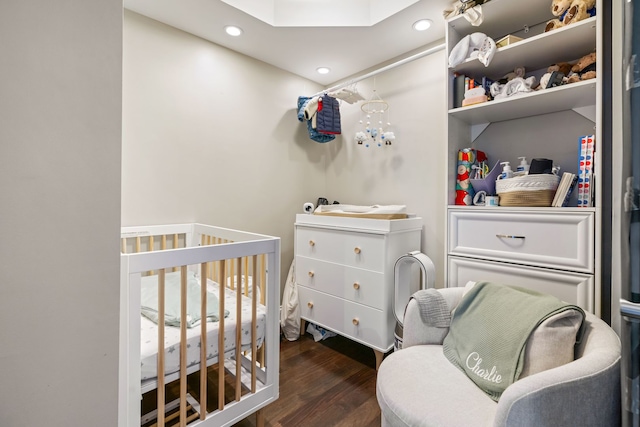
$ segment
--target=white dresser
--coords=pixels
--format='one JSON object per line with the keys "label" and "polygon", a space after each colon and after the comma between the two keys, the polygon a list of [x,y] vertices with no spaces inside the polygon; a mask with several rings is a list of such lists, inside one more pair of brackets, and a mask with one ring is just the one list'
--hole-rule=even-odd
{"label": "white dresser", "polygon": [[578,305],[584,309],[593,312],[595,308],[594,263],[594,212],[579,208],[556,210],[497,208],[458,209],[449,207],[448,263],[449,286],[463,286],[469,281],[491,281],[524,287],[551,294],[567,302]]}
{"label": "white dresser", "polygon": [[319,215],[297,214],[295,225],[295,278],[298,288],[302,319],[313,323],[372,348],[375,352],[377,365],[393,346],[395,321],[392,310],[392,302],[394,287],[394,267],[396,259],[409,252],[420,249],[422,218],[412,218],[397,220],[383,220]]}

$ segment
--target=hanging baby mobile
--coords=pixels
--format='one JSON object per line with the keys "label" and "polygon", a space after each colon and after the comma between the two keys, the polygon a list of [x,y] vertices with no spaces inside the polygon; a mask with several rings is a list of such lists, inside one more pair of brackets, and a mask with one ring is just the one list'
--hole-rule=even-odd
{"label": "hanging baby mobile", "polygon": [[388,103],[381,98],[374,89],[374,94],[372,98],[363,102],[361,106],[362,116],[359,122],[364,128],[363,130],[356,132],[355,138],[358,145],[362,145],[369,148],[372,145],[380,147],[384,146],[390,146],[395,139],[394,133],[388,129],[390,125],[388,112],[389,108]]}

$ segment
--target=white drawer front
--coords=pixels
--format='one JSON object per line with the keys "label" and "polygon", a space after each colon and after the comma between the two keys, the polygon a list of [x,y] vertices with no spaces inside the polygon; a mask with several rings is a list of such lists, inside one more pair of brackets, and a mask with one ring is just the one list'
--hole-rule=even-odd
{"label": "white drawer front", "polygon": [[537,266],[572,270],[590,273],[594,272],[594,224],[593,213],[563,213],[497,212],[455,211],[449,211],[449,254],[477,258],[520,263]]}
{"label": "white drawer front", "polygon": [[380,272],[384,272],[385,238],[381,235],[308,227],[297,226],[296,231],[296,254],[321,260]]}
{"label": "white drawer front", "polygon": [[359,304],[351,302],[307,288],[299,285],[299,298],[301,310],[301,318],[333,331],[351,339],[383,352],[389,351],[393,344],[393,331],[395,322],[392,315],[388,315],[381,311]]}
{"label": "white drawer front", "polygon": [[296,283],[320,291],[379,309],[387,309],[385,304],[387,293],[384,281],[384,274],[378,272],[351,267],[301,256],[296,256]]}
{"label": "white drawer front", "polygon": [[448,287],[463,286],[469,281],[488,281],[527,288],[553,295],[566,302],[577,305],[590,312],[594,312],[594,281],[593,276],[586,274],[559,271],[487,261],[475,260],[453,257],[448,258]]}

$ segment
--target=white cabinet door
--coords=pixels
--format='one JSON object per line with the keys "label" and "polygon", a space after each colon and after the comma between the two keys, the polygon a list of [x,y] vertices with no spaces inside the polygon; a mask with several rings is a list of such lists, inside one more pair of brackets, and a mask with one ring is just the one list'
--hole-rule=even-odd
{"label": "white cabinet door", "polygon": [[594,312],[594,280],[592,275],[524,266],[481,260],[477,260],[454,257],[450,256],[448,268],[449,274],[449,286],[463,286],[469,281],[488,281],[526,288],[553,295],[568,303],[575,304],[588,311]]}
{"label": "white cabinet door", "polygon": [[493,209],[489,211],[449,210],[449,254],[468,257],[518,263],[536,266],[593,273],[594,269],[594,221],[592,212],[533,213],[529,212],[502,212]]}

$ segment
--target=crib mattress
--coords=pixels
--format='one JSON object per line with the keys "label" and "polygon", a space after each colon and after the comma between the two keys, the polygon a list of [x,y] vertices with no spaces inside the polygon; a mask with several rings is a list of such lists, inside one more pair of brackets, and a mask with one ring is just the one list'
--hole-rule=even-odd
{"label": "crib mattress", "polygon": [[[144,383],[157,378],[158,325],[145,317],[141,315],[141,378]],[[226,288],[224,308],[229,311],[229,316],[224,319],[224,354],[228,356],[235,352],[236,328],[238,321],[236,312],[237,300],[236,292]],[[180,367],[180,327],[165,326],[164,348],[165,358],[165,376],[178,372]],[[251,349],[252,303],[250,298],[241,295],[242,306],[241,313],[241,347],[242,351]],[[200,364],[200,338],[201,326],[187,329],[187,368]],[[220,322],[207,322],[207,355],[208,365],[218,360],[218,339]],[[259,348],[264,341],[266,318],[266,307],[258,303],[256,313],[256,340]],[[208,290],[219,296],[218,283],[208,280]]]}

